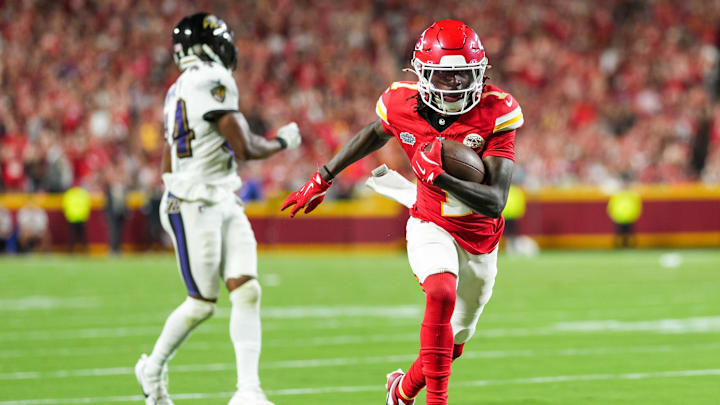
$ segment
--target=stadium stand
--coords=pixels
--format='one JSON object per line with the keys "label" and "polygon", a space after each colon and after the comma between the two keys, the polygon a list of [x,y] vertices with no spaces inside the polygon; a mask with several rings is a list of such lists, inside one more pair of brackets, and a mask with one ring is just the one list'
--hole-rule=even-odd
{"label": "stadium stand", "polygon": [[[518,136],[519,180],[527,186],[583,184],[600,184],[627,175],[639,182],[720,182],[720,106],[717,102],[720,3],[701,0],[675,1],[611,0],[598,7],[594,1],[523,1],[483,2],[383,1],[369,2],[301,1],[115,1],[30,1],[0,1],[0,48],[2,52],[0,103],[1,189],[6,192],[58,192],[79,184],[95,192],[103,190],[107,173],[119,173],[129,189],[147,191],[159,187],[158,160],[162,137],[162,103],[166,87],[178,73],[171,60],[169,28],[184,14],[195,9],[212,10],[226,17],[236,35],[240,64],[235,74],[241,91],[241,108],[257,129],[275,128],[291,119],[299,122],[305,138],[304,148],[288,158],[288,154],[244,169],[243,175],[262,184],[264,196],[294,187],[356,130],[374,118],[373,106],[378,95],[391,81],[413,77],[400,69],[407,65],[413,41],[430,20],[453,16],[464,20],[479,32],[491,60],[490,81],[511,91],[522,102],[527,124]],[[400,169],[406,164],[395,148],[388,149],[345,173],[339,194],[350,194],[353,186],[380,160]]]}

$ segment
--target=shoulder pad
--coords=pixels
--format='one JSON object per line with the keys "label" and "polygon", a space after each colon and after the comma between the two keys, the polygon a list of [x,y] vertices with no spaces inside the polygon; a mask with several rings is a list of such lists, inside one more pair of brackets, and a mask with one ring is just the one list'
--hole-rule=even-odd
{"label": "shoulder pad", "polygon": [[187,68],[183,74],[183,82],[190,88],[198,90],[209,90],[216,87],[235,88],[236,86],[234,79],[230,71],[221,66],[216,63],[202,61]]}
{"label": "shoulder pad", "polygon": [[418,87],[416,82],[402,81],[393,82],[383,93],[379,98],[376,104],[376,113],[382,120],[386,124],[390,124],[390,116],[389,109],[397,110],[397,107],[392,107],[392,105],[401,102],[405,103],[412,94],[417,92]]}
{"label": "shoulder pad", "polygon": [[524,122],[522,111],[520,106],[516,99],[510,94],[495,87],[488,86],[488,91],[483,92],[482,97],[484,106],[492,111],[495,118],[493,133],[508,131],[520,128]]}
{"label": "shoulder pad", "polygon": [[396,90],[400,88],[404,88],[412,90],[417,90],[418,88],[417,82],[403,81],[398,81],[392,83],[388,90]]}
{"label": "shoulder pad", "polygon": [[218,76],[225,77],[232,77],[231,72],[222,66],[214,62],[198,60],[188,63],[183,71],[183,75],[187,76],[200,77],[208,76],[214,78]]}

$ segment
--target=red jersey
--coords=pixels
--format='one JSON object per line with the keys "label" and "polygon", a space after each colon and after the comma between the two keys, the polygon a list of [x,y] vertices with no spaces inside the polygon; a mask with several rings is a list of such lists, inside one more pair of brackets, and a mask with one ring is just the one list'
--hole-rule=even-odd
{"label": "red jersey", "polygon": [[[430,124],[415,111],[417,107],[417,84],[413,82],[394,82],[382,95],[376,104],[376,112],[382,121],[385,132],[392,135],[396,138],[410,160],[418,147],[425,142],[430,142],[439,137],[460,142],[473,148],[481,158],[485,156],[497,156],[514,160],[514,148],[515,130],[523,125],[523,117],[521,109],[514,97],[492,85],[485,85],[483,91],[481,100],[477,106],[440,131]],[[431,221],[449,232],[463,249],[474,255],[492,252],[498,243],[504,228],[504,218],[491,218],[472,212],[469,208],[440,188],[418,181],[416,202],[410,211],[410,215],[426,221]],[[437,115],[441,127],[445,125],[445,119],[451,120],[455,118]]]}

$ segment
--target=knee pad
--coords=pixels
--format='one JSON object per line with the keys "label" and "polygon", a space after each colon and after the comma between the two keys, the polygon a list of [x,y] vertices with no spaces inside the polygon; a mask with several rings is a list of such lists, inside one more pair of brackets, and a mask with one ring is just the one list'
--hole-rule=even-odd
{"label": "knee pad", "polygon": [[204,320],[210,317],[214,312],[216,304],[212,302],[205,301],[190,297],[188,297],[182,305],[184,307],[186,315],[192,318],[200,320]]}
{"label": "knee pad", "polygon": [[259,302],[261,295],[261,287],[257,279],[252,278],[234,290],[229,294],[229,298],[232,304],[253,304]]}

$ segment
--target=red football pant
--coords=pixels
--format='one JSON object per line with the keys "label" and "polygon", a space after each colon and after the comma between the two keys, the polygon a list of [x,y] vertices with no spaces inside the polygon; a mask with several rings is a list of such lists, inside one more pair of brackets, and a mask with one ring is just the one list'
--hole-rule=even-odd
{"label": "red football pant", "polygon": [[456,277],[451,273],[440,273],[428,277],[423,285],[426,296],[426,308],[420,334],[420,353],[418,359],[414,362],[403,381],[400,393],[401,397],[413,398],[425,384],[427,388],[426,405],[446,405],[448,398],[447,391],[454,349],[452,328],[450,322],[454,310],[456,297]]}

